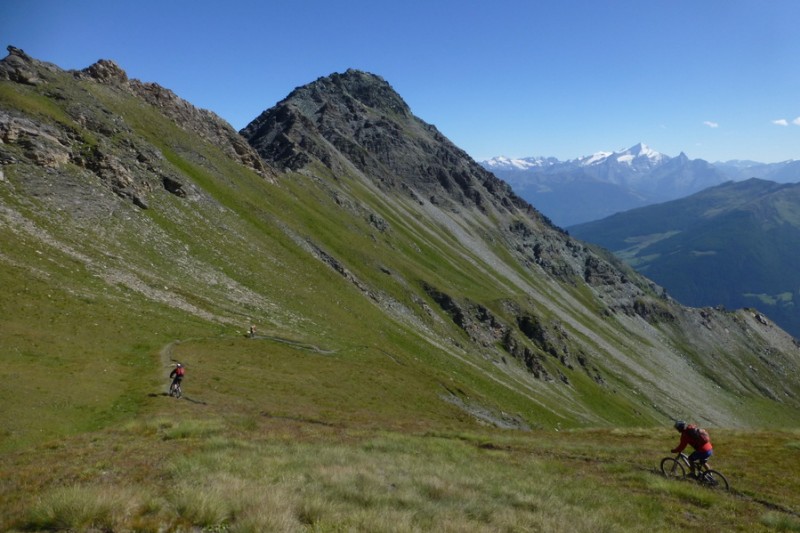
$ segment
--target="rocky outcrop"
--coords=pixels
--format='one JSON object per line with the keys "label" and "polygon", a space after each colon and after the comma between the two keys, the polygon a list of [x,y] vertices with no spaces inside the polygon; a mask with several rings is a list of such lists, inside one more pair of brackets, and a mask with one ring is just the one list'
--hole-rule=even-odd
{"label": "rocky outcrop", "polygon": [[[71,165],[79,169],[83,169],[97,176],[115,194],[141,208],[147,208],[147,195],[160,184],[171,193],[186,196],[178,177],[169,177],[169,171],[157,162],[158,158],[148,147],[136,152],[132,139],[130,148],[122,151],[107,139],[79,129],[37,120],[32,117],[0,110],[0,165],[30,165],[56,171]],[[59,179],[51,182],[49,188],[56,194],[60,185]],[[81,114],[78,124],[90,124],[93,120]],[[88,108],[83,108],[83,112],[89,113]],[[30,187],[38,187],[31,181]]]}
{"label": "rocky outcrop", "polygon": [[196,108],[170,91],[157,85],[129,79],[125,71],[111,60],[102,59],[83,70],[68,72],[30,57],[18,48],[8,47],[9,55],[0,62],[0,80],[34,86],[46,96],[64,102],[64,118],[54,121],[6,110],[0,112],[0,164],[28,164],[47,169],[57,169],[71,164],[94,174],[118,196],[143,209],[148,207],[147,197],[152,191],[160,188],[181,198],[191,197],[192,193],[177,173],[167,165],[162,155],[137,135],[123,119],[85,91],[78,93],[69,85],[72,79],[101,84],[117,92],[124,98],[138,98],[157,108],[181,127],[196,134],[219,148],[229,156],[268,179],[274,179],[274,173],[240,135],[228,124],[212,112]]}
{"label": "rocky outcrop", "polygon": [[554,375],[565,384],[571,383],[564,372],[565,369],[573,370],[578,367],[598,383],[602,385],[605,381],[597,367],[579,343],[574,342],[564,325],[557,320],[546,320],[512,302],[508,302],[502,307],[513,317],[511,322],[498,316],[481,304],[467,300],[459,300],[428,284],[423,284],[423,289],[433,300],[472,341],[486,348],[498,346],[511,356],[516,359],[537,379],[554,382]]}
{"label": "rocky outcrop", "polygon": [[125,71],[119,67],[116,63],[110,60],[101,59],[94,64],[82,71],[86,75],[95,80],[103,83],[124,85],[128,83],[128,77]]}
{"label": "rocky outcrop", "polygon": [[[56,168],[71,160],[70,139],[59,129],[50,125],[38,123],[27,117],[0,110],[0,142],[5,146],[16,145],[19,149],[21,156],[42,167]],[[2,164],[10,164],[16,162],[17,158],[10,152],[2,151],[3,155]]]}
{"label": "rocky outcrop", "polygon": [[0,80],[6,80],[18,83],[35,86],[44,83],[48,79],[47,72],[60,70],[53,65],[36,60],[27,55],[23,50],[9,45],[6,50],[10,53],[3,61],[0,61]]}

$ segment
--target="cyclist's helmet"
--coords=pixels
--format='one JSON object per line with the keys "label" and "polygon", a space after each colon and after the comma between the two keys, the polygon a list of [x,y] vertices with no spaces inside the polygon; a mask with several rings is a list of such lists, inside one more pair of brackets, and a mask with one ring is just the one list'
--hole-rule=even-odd
{"label": "cyclist's helmet", "polygon": [[177,363],[176,366],[177,367],[182,367],[182,364],[181,363]]}
{"label": "cyclist's helmet", "polygon": [[674,425],[675,429],[679,431],[683,431],[686,428],[687,424],[685,421],[679,420],[677,421],[676,421]]}

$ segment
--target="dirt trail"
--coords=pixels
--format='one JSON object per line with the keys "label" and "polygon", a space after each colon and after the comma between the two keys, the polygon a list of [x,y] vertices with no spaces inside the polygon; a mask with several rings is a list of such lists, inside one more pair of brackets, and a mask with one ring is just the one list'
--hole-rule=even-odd
{"label": "dirt trail", "polygon": [[289,345],[301,349],[325,355],[335,354],[338,350],[326,350],[314,345],[308,344],[293,340],[271,335],[254,335],[251,339],[258,340],[260,339],[265,340],[269,340]]}
{"label": "dirt trail", "polygon": [[167,344],[162,347],[159,353],[161,366],[164,367],[170,366],[174,360],[172,357],[173,351],[173,347],[177,344],[183,342],[179,340],[175,340]]}

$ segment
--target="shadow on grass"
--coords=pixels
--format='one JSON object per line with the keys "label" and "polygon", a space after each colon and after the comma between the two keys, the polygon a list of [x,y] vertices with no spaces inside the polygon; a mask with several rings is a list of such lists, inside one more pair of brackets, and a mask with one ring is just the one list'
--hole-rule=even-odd
{"label": "shadow on grass", "polygon": [[[191,398],[185,395],[180,398],[176,399],[177,400],[183,399],[192,403],[197,404],[204,405],[208,405],[208,403],[204,401]],[[164,397],[169,397],[169,394],[166,392],[159,393],[149,393],[147,396],[151,398]]]}
{"label": "shadow on grass", "polygon": [[195,404],[206,405],[208,405],[207,402],[200,400],[196,400],[184,395],[181,399],[188,401]]}

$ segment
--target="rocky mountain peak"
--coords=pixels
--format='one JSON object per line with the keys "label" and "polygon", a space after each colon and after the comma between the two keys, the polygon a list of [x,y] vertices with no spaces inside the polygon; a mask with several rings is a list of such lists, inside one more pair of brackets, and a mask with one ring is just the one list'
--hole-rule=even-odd
{"label": "rocky mountain peak", "polygon": [[342,74],[333,74],[296,89],[284,100],[262,114],[240,132],[266,161],[280,168],[295,170],[307,167],[315,160],[339,174],[349,173],[354,168],[381,187],[399,189],[439,205],[458,206],[475,206],[484,211],[491,205],[501,210],[513,205],[525,209],[531,208],[513,193],[509,186],[484,169],[452,143],[433,126],[414,116],[407,105],[388,83],[379,76],[351,69]]}
{"label": "rocky mountain peak", "polygon": [[307,95],[316,98],[347,101],[351,99],[361,105],[379,112],[398,113],[404,115],[410,114],[409,108],[397,92],[380,76],[366,72],[353,69],[349,69],[344,73],[335,73],[327,77],[323,77],[308,85],[297,89],[287,99],[302,98]]}

